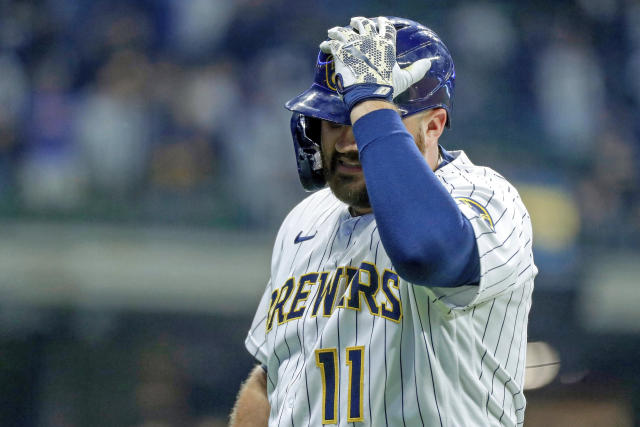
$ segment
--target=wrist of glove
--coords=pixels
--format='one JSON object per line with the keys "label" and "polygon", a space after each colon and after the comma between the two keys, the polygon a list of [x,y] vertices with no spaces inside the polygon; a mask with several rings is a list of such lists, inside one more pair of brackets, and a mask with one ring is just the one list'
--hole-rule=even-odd
{"label": "wrist of glove", "polygon": [[361,102],[373,99],[384,100],[392,103],[393,95],[393,87],[391,86],[372,83],[363,83],[349,86],[341,91],[342,96],[345,103],[349,110],[353,109],[354,106]]}

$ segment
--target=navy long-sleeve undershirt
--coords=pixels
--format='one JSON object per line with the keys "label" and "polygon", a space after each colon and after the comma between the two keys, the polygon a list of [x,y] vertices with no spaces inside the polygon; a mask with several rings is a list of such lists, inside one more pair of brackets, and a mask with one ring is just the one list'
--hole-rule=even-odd
{"label": "navy long-sleeve undershirt", "polygon": [[462,213],[451,196],[437,178],[418,149],[412,136],[406,129],[398,113],[390,109],[381,109],[369,113],[357,120],[353,127],[370,201],[378,227],[381,240],[387,253],[401,277],[418,285],[449,287],[478,283],[480,269],[478,252],[472,225]]}

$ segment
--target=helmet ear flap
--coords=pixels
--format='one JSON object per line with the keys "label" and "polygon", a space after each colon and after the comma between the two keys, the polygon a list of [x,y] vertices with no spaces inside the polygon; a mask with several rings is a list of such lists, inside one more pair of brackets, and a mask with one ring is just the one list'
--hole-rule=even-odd
{"label": "helmet ear flap", "polygon": [[320,135],[320,119],[313,118],[300,113],[294,112],[291,119],[291,131],[293,138],[293,142],[300,182],[305,190],[311,192],[316,191],[325,187],[326,183],[324,175],[321,152]]}

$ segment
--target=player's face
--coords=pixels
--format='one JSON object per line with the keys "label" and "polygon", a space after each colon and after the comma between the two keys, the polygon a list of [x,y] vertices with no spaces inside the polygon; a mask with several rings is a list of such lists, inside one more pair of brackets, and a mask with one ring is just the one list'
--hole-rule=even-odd
{"label": "player's face", "polygon": [[321,131],[322,158],[324,169],[325,178],[331,190],[337,198],[352,207],[355,213],[362,214],[371,211],[369,199],[354,137],[351,126],[341,125],[322,120]]}

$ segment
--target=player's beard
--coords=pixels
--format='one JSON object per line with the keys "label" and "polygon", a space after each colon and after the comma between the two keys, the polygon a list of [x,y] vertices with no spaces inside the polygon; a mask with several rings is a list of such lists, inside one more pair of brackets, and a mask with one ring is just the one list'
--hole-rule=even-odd
{"label": "player's beard", "polygon": [[357,210],[366,210],[370,208],[370,202],[363,175],[361,174],[347,175],[337,173],[338,160],[341,158],[351,161],[358,161],[358,153],[340,154],[334,151],[329,158],[326,153],[322,152],[323,167],[325,179],[334,195],[343,202]]}

